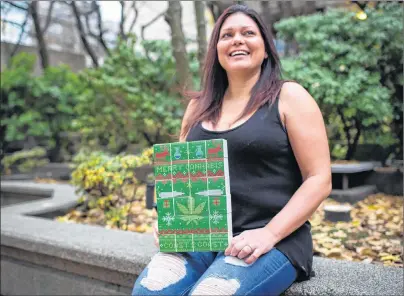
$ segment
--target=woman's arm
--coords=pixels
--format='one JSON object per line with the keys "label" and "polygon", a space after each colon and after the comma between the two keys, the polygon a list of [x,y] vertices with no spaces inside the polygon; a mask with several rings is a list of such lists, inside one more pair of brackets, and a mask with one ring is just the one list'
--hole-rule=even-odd
{"label": "woman's arm", "polygon": [[283,117],[291,145],[303,178],[303,183],[283,209],[265,226],[278,242],[289,235],[307,221],[331,191],[331,170],[329,149],[325,126],[319,107],[311,96],[303,87],[296,83],[290,82],[286,82],[283,87],[280,96],[280,112]]}
{"label": "woman's arm", "polygon": [[281,118],[286,127],[291,145],[303,178],[303,183],[293,195],[286,205],[265,227],[246,231],[233,238],[231,242],[225,251],[225,255],[237,256],[248,264],[253,264],[261,255],[270,251],[277,243],[300,227],[309,218],[331,191],[331,170],[328,143],[325,127],[321,113],[315,101],[305,89],[298,84],[287,82],[282,88],[279,105]]}

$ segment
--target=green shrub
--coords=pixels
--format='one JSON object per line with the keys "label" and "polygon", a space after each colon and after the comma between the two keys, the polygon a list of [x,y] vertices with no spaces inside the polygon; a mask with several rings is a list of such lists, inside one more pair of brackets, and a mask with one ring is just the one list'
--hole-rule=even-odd
{"label": "green shrub", "polygon": [[[148,219],[136,220],[136,215],[140,214],[140,209],[144,203],[145,191],[145,186],[140,183],[135,176],[134,169],[146,165],[150,165],[152,161],[152,148],[147,148],[139,155],[123,155],[111,156],[103,152],[94,152],[87,154],[83,152],[78,154],[73,160],[76,165],[75,169],[72,173],[72,184],[76,187],[76,191],[81,195],[78,208],[63,217],[59,217],[59,221],[66,221],[73,220],[77,222],[94,223],[113,228],[127,229],[129,225],[135,225],[140,226],[139,222],[148,223],[150,228],[152,220]],[[152,218],[150,212],[148,218]]]}
{"label": "green shrub", "polygon": [[3,174],[10,174],[15,170],[15,172],[27,173],[38,167],[44,166],[49,162],[46,156],[46,150],[41,147],[36,147],[29,150],[25,150],[19,151],[3,157],[1,161],[2,169]]}

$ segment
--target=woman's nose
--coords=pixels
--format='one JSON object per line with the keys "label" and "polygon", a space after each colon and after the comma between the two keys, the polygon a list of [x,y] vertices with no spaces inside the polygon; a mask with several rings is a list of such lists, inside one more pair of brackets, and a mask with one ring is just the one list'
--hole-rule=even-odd
{"label": "woman's nose", "polygon": [[236,33],[233,38],[233,43],[234,45],[238,44],[242,44],[244,41],[242,35],[238,33]]}

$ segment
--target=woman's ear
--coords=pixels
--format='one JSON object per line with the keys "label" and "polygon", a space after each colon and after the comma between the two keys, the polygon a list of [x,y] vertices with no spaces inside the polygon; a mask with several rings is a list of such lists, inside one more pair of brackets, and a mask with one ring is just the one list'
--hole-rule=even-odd
{"label": "woman's ear", "polygon": [[264,59],[268,58],[268,55],[265,51]]}

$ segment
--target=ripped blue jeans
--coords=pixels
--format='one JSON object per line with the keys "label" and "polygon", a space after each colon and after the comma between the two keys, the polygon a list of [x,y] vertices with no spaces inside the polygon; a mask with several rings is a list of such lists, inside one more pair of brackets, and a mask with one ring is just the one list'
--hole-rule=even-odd
{"label": "ripped blue jeans", "polygon": [[223,252],[201,252],[179,253],[157,253],[135,282],[132,295],[278,295],[285,291],[296,279],[297,275],[296,270],[287,258],[278,249],[272,249],[271,251],[263,255],[254,263],[247,265],[244,261],[232,256],[225,256]]}

